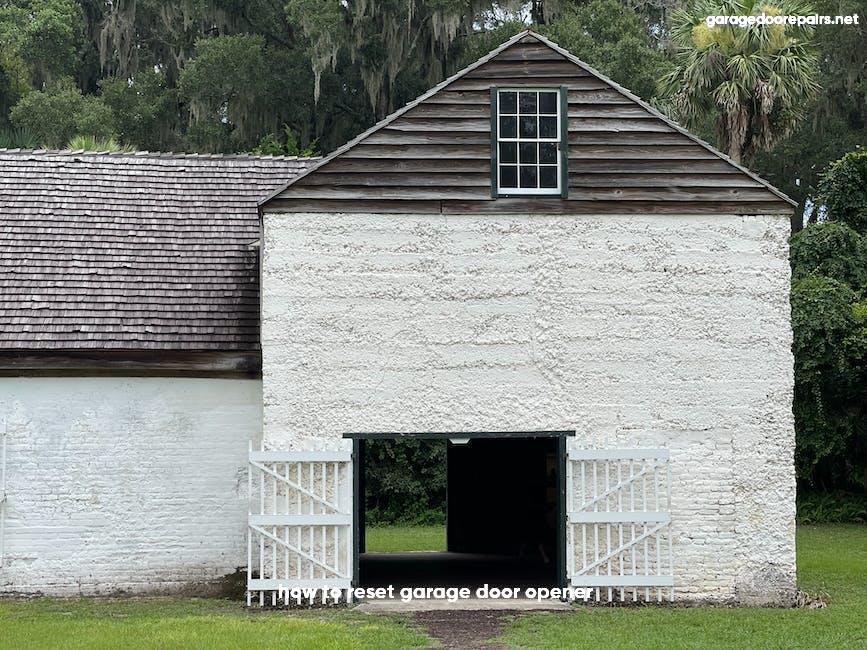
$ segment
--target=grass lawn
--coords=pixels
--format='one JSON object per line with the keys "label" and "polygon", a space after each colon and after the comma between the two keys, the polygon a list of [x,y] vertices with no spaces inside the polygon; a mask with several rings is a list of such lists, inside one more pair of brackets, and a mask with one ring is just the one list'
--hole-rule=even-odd
{"label": "grass lawn", "polygon": [[800,528],[797,534],[799,588],[811,594],[822,593],[829,603],[825,609],[706,608],[658,608],[654,607],[622,608],[578,607],[575,612],[565,614],[547,613],[532,614],[514,620],[500,639],[508,646],[526,648],[554,648],[596,646],[611,648],[710,648],[733,647],[766,648],[867,648],[867,525],[832,525]]}
{"label": "grass lawn", "polygon": [[70,648],[94,649],[135,648],[283,648],[319,650],[326,649],[364,649],[429,647],[429,638],[398,618],[366,615],[344,610],[295,611],[291,613],[247,610],[242,603],[211,599],[128,599],[106,600],[82,599],[39,599],[30,601],[0,601],[0,648]]}
{"label": "grass lawn", "polygon": [[[506,627],[499,642],[512,648],[564,648],[592,646],[611,648],[788,648],[867,648],[867,525],[800,527],[798,534],[798,563],[800,588],[812,594],[821,593],[830,603],[825,609],[642,607],[578,607],[567,613],[531,613],[514,618]],[[0,600],[0,648],[196,648],[289,647],[297,650],[430,647],[430,639],[403,618],[363,614],[340,609],[273,612],[246,609],[239,601],[176,599],[37,599],[29,601]],[[444,532],[440,526],[420,529],[368,529],[368,544],[378,550],[443,548]]]}
{"label": "grass lawn", "polygon": [[439,551],[446,551],[446,535],[445,526],[404,526],[370,527],[366,529],[366,551],[371,552]]}

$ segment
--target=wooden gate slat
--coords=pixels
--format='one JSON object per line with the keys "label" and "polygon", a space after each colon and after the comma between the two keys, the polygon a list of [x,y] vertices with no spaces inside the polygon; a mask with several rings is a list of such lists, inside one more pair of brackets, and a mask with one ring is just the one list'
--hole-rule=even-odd
{"label": "wooden gate slat", "polygon": [[622,602],[628,589],[634,601],[642,591],[645,601],[651,601],[651,591],[655,591],[656,600],[662,602],[665,587],[667,600],[674,600],[673,554],[671,532],[669,462],[669,451],[662,449],[597,449],[569,451],[567,461],[567,481],[571,490],[567,515],[567,536],[569,581],[572,586],[593,587],[597,601],[603,593],[610,602],[616,593]]}
{"label": "wooden gate slat", "polygon": [[247,601],[249,606],[256,598],[261,606],[268,601],[273,605],[278,604],[278,591],[295,587],[330,589],[335,587],[348,590],[351,586],[352,518],[352,472],[351,453],[342,450],[328,451],[255,451],[251,449],[248,467],[248,488],[250,492],[250,509],[248,519],[247,577]]}

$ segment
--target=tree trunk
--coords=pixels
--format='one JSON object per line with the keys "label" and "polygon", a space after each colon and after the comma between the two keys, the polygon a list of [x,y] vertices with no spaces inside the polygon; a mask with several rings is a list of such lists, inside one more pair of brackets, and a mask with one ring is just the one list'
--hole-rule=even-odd
{"label": "tree trunk", "polygon": [[795,210],[791,218],[791,235],[795,235],[803,229],[803,205],[799,205]]}
{"label": "tree trunk", "polygon": [[739,146],[735,143],[731,143],[728,148],[727,154],[736,164],[741,164],[742,159],[741,150]]}

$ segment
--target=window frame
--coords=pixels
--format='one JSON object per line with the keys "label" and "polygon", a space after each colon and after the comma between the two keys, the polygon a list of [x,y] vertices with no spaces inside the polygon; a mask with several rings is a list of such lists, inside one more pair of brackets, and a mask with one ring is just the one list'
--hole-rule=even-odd
{"label": "window frame", "polygon": [[[490,115],[491,141],[491,198],[568,198],[568,91],[566,86],[535,86],[509,86],[503,87],[491,86]],[[518,134],[513,138],[502,139],[499,132],[500,114],[500,92],[557,92],[557,136],[553,138],[535,138],[521,139]],[[536,144],[548,142],[557,144],[557,188],[503,188],[500,183],[501,165],[499,158],[499,146],[501,142],[531,142]],[[520,164],[516,161],[516,165],[520,180]],[[517,116],[521,115],[519,108]]]}

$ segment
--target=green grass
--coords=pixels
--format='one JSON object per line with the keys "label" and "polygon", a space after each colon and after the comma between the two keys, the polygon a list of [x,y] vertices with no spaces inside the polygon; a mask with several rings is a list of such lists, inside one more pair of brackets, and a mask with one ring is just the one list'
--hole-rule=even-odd
{"label": "green grass", "polygon": [[316,610],[284,612],[249,610],[241,603],[212,599],[123,599],[108,600],[88,599],[37,599],[26,601],[0,601],[0,648],[66,648],[70,649],[161,648],[289,648],[301,650],[429,647],[429,639],[400,619],[356,613],[344,610]]}
{"label": "green grass", "polygon": [[446,551],[446,535],[445,526],[402,526],[370,527],[366,529],[366,551],[371,552]]}
{"label": "green grass", "polygon": [[[611,648],[792,648],[818,649],[867,647],[867,526],[857,525],[800,526],[798,533],[799,588],[812,594],[821,594],[829,603],[825,609],[792,609],[701,607],[578,607],[570,613],[532,613],[514,618],[499,641],[512,648],[557,648],[593,646]],[[290,647],[297,650],[430,647],[430,639],[401,618],[361,614],[343,609],[276,611],[247,610],[241,603],[214,599],[130,599],[68,599],[0,600],[0,649],[11,648],[207,648],[261,648]],[[445,531],[440,526],[368,528],[368,544],[384,550],[443,548]]]}
{"label": "green grass", "polygon": [[596,646],[611,648],[723,648],[727,647],[770,648],[867,648],[867,525],[828,525],[819,527],[800,527],[798,533],[798,572],[800,589],[812,594],[822,593],[829,605],[823,609],[724,608],[581,607],[569,614],[539,613],[517,618],[505,631],[501,641],[510,647],[531,648],[554,648]]}

